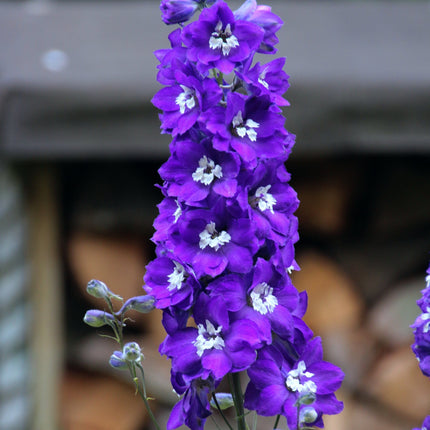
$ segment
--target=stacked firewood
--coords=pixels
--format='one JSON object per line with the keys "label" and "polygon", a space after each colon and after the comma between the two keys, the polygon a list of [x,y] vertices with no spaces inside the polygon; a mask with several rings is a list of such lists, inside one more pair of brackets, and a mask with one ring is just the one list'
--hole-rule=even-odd
{"label": "stacked firewood", "polygon": [[[301,160],[291,164],[294,186],[302,203],[297,213],[300,224],[301,239],[297,245],[297,260],[302,270],[293,273],[293,282],[299,290],[307,290],[309,299],[306,321],[318,336],[322,337],[327,359],[342,367],[346,375],[339,397],[344,401],[345,409],[341,415],[324,419],[328,430],[348,429],[353,430],[400,430],[419,425],[430,410],[430,382],[421,374],[410,346],[414,335],[409,327],[419,313],[415,303],[425,285],[424,280],[430,249],[430,173],[425,166],[429,159],[376,157],[321,160]],[[151,428],[141,403],[124,374],[109,368],[107,361],[116,346],[109,341],[81,328],[78,335],[70,335],[68,358],[62,385],[62,420],[64,429],[139,430]],[[67,235],[65,259],[71,292],[68,297],[80,306],[82,314],[89,308],[103,305],[85,293],[86,282],[93,278],[101,279],[115,292],[126,298],[143,293],[142,282],[146,264],[153,258],[149,236],[130,228],[130,232],[101,231],[88,222],[72,223]],[[169,362],[158,354],[157,347],[164,337],[159,312],[144,316],[135,315],[130,326],[130,339],[137,340],[144,348],[146,374],[154,408],[162,421],[167,419],[169,409],[176,400],[169,383]]]}

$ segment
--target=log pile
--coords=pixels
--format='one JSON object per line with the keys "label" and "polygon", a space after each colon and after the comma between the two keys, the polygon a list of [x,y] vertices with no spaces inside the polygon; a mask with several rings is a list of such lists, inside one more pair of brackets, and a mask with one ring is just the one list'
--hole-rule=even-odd
{"label": "log pile", "polygon": [[[308,292],[309,306],[305,319],[316,334],[322,337],[327,359],[342,367],[346,375],[339,397],[345,402],[344,412],[338,416],[325,418],[327,430],[347,429],[352,430],[400,430],[419,425],[430,410],[430,381],[421,374],[410,347],[414,336],[409,326],[419,313],[415,303],[425,285],[424,278],[430,251],[430,177],[427,158],[374,156],[360,159],[300,160],[289,166],[301,203],[298,213],[301,237],[296,249],[296,259],[302,270],[293,273],[293,281],[297,288]],[[142,406],[123,376],[108,368],[107,361],[115,346],[86,329],[73,327],[80,324],[79,313],[101,304],[91,301],[84,288],[90,278],[101,278],[112,290],[126,298],[140,294],[143,274],[153,252],[146,232],[130,225],[128,234],[115,232],[115,228],[99,231],[89,222],[72,222],[81,219],[71,210],[66,239],[65,265],[68,276],[69,292],[66,297],[72,310],[66,326],[69,333],[68,359],[62,385],[62,423],[64,429],[139,430],[151,428]],[[165,421],[176,397],[171,393],[168,361],[158,356],[157,347],[164,335],[160,322],[160,313],[136,316],[128,334],[143,345],[148,382],[158,416]],[[269,428],[272,422],[263,419],[259,428]],[[130,195],[141,192],[131,184],[128,191]],[[147,201],[148,208],[157,202]]]}

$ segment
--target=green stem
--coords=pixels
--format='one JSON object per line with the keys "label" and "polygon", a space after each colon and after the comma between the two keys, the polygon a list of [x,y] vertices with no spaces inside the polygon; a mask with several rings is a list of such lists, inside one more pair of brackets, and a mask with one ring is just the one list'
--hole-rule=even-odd
{"label": "green stem", "polygon": [[240,374],[238,373],[229,374],[230,385],[232,389],[232,394],[236,412],[237,426],[238,430],[247,430],[244,413],[243,398],[241,386],[240,381]]}
{"label": "green stem", "polygon": [[218,430],[221,430],[221,428],[216,421],[213,415],[210,415],[210,418],[213,423]]}
{"label": "green stem", "polygon": [[151,420],[155,426],[157,430],[161,430],[155,417],[151,409],[147,396],[143,368],[139,365],[137,365],[141,373],[142,377],[142,388],[139,384],[134,365],[133,364],[131,371],[132,369],[133,380],[140,396],[143,400]]}
{"label": "green stem", "polygon": [[223,412],[217,400],[215,393],[212,393],[212,397],[217,408],[223,419],[229,428],[231,430],[233,430],[232,426],[231,426]]}
{"label": "green stem", "polygon": [[[151,409],[148,399],[146,391],[145,380],[144,375],[144,371],[141,365],[133,363],[128,363],[128,367],[134,384],[137,391],[142,399],[144,403],[151,420],[157,430],[161,430],[161,429]],[[120,320],[115,316],[115,322],[111,326],[114,332],[117,341],[120,345],[122,350],[124,346],[123,331],[124,321],[124,317],[122,314]],[[114,311],[112,302],[108,296],[106,299],[111,314],[115,315]],[[138,367],[141,373],[142,381],[142,385],[139,384],[139,379],[136,372],[136,366]]]}
{"label": "green stem", "polygon": [[253,419],[252,426],[252,430],[256,430],[257,426],[257,420],[258,416],[256,412],[254,410]]}
{"label": "green stem", "polygon": [[277,428],[280,418],[281,415],[280,414],[278,415],[277,416],[273,429],[275,430]]}
{"label": "green stem", "polygon": [[114,313],[114,311],[112,302],[109,297],[106,297],[105,300],[107,302],[109,310],[113,315]]}
{"label": "green stem", "polygon": [[123,348],[124,344],[123,339],[123,316],[121,316],[121,321],[120,319],[119,321],[114,312],[113,306],[112,302],[109,297],[106,297],[105,300],[107,302],[110,313],[115,316],[115,320],[111,327],[113,329],[116,339],[117,343]]}

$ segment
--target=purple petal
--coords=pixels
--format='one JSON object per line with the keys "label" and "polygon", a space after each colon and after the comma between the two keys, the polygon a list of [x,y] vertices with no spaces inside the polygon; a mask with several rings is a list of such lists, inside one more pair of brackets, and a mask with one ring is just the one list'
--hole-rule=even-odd
{"label": "purple petal", "polygon": [[271,360],[267,359],[263,360],[259,360],[248,370],[248,374],[251,380],[256,387],[256,388],[261,389],[269,385],[276,384],[280,386],[284,385],[285,381],[278,366]]}
{"label": "purple petal", "polygon": [[202,358],[202,366],[206,369],[210,370],[213,374],[216,379],[220,379],[228,373],[229,373],[232,367],[232,363],[230,359],[224,351],[214,349],[209,351],[205,352]]}
{"label": "purple petal", "polygon": [[257,412],[263,416],[272,416],[282,414],[284,404],[288,397],[288,393],[287,389],[279,385],[270,385],[263,388],[260,393],[260,397],[261,403]]}

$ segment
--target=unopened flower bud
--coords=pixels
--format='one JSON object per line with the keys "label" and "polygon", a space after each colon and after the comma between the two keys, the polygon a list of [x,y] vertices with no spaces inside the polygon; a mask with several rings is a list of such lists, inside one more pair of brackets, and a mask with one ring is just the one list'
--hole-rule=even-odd
{"label": "unopened flower bud", "polygon": [[299,405],[309,405],[315,402],[316,398],[316,394],[312,392],[305,392],[297,399],[296,403],[297,407]]}
{"label": "unopened flower bud", "polygon": [[240,7],[240,8],[233,12],[236,19],[245,20],[249,19],[254,13],[257,7],[257,3],[256,0],[246,0]]}
{"label": "unopened flower bud", "polygon": [[141,349],[139,345],[135,342],[130,342],[126,344],[125,344],[123,348],[122,354],[124,359],[130,362],[140,362],[144,357],[141,351]]}
{"label": "unopened flower bud", "polygon": [[299,420],[300,418],[300,423],[313,423],[318,418],[318,414],[316,410],[313,407],[309,406],[304,406],[300,411],[300,415]]}
{"label": "unopened flower bud", "polygon": [[200,0],[161,0],[160,7],[162,14],[162,19],[164,23],[169,25],[172,24],[182,23],[188,21],[193,15],[199,6]]}
{"label": "unopened flower bud", "polygon": [[101,327],[106,325],[110,325],[115,319],[112,314],[99,310],[88,310],[85,314],[83,319],[85,323],[91,326],[92,327]]}
{"label": "unopened flower bud", "polygon": [[189,20],[198,9],[202,9],[209,6],[217,0],[161,0],[160,4],[161,16],[163,22],[168,25],[175,24],[180,24],[185,22]]}
{"label": "unopened flower bud", "polygon": [[127,363],[123,356],[123,353],[120,351],[114,351],[109,360],[109,364],[113,367],[120,370],[127,370],[128,368]]}
{"label": "unopened flower bud", "polygon": [[[234,404],[233,398],[231,394],[229,393],[225,393],[219,392],[221,393],[215,393],[215,397],[218,404],[221,410],[224,410],[229,408],[233,406]],[[213,408],[217,408],[217,406],[213,398],[212,399],[211,397],[210,404]]]}
{"label": "unopened flower bud", "polygon": [[150,295],[141,295],[143,296],[138,296],[128,299],[117,313],[118,314],[122,314],[129,310],[134,310],[141,313],[148,313],[155,308],[155,298]]}
{"label": "unopened flower bud", "polygon": [[87,283],[87,292],[91,295],[97,298],[114,298],[119,300],[123,300],[121,297],[113,293],[106,285],[106,284],[101,281],[94,279]]}

